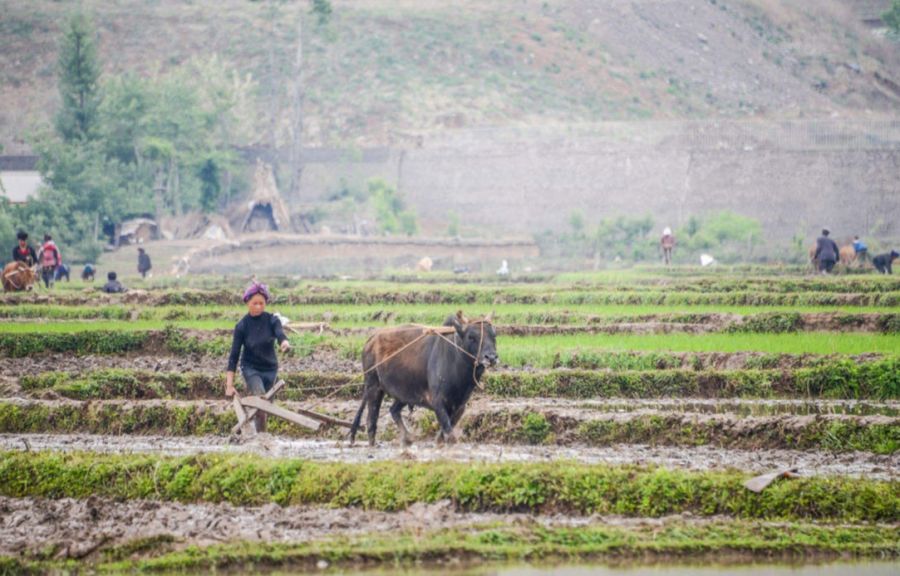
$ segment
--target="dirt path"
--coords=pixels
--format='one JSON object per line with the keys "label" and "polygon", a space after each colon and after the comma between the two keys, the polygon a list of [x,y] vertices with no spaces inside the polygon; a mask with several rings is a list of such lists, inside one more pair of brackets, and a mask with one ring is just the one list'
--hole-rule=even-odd
{"label": "dirt path", "polygon": [[[819,420],[857,423],[861,425],[900,425],[900,418],[894,415],[900,405],[897,401],[878,402],[874,401],[750,399],[641,399],[619,398],[588,400],[553,398],[498,398],[481,395],[473,398],[468,404],[465,418],[515,413],[519,414],[538,412],[550,417],[578,420],[611,420],[620,422],[646,415],[692,418],[697,422],[715,422],[744,428],[775,423],[797,427]],[[231,401],[224,398],[185,400],[157,399],[127,399],[79,400],[64,398],[30,398],[22,396],[0,397],[0,401],[17,406],[40,406],[113,407],[123,411],[152,408],[192,408],[217,414],[232,412]],[[323,401],[283,401],[278,403],[287,408],[313,408],[349,421],[360,405],[357,399]],[[387,412],[389,405],[386,401],[380,413],[379,428],[390,422]],[[415,421],[430,412],[421,408],[408,416],[404,413],[404,419]],[[853,414],[860,405],[870,407],[865,416]]]}
{"label": "dirt path", "polygon": [[[257,507],[239,507],[226,504],[190,504],[138,500],[116,501],[100,498],[47,500],[0,497],[0,555],[28,556],[54,548],[53,556],[59,559],[88,557],[102,549],[140,539],[165,536],[171,539],[189,541],[182,544],[201,546],[233,541],[297,542],[344,535],[395,532],[402,529],[427,530],[518,519],[524,515],[456,513],[448,501],[431,504],[415,504],[403,512],[389,513],[356,509],[333,509],[314,507],[284,507],[274,504]],[[560,517],[556,523],[573,523],[577,519]],[[553,523],[553,517],[547,517],[544,522]]]}
{"label": "dirt path", "polygon": [[[0,358],[0,371],[6,378],[16,378],[51,371],[78,373],[94,370],[113,368],[140,370],[155,372],[196,372],[212,374],[224,374],[227,364],[227,358],[210,356],[140,355],[102,355],[76,356],[69,354],[53,354],[20,358]],[[279,360],[281,372],[336,372],[353,374],[360,371],[360,361],[343,358],[339,353],[318,352],[303,358],[284,357]]]}
{"label": "dirt path", "polygon": [[900,477],[900,453],[890,456],[859,452],[832,454],[823,452],[788,450],[747,450],[725,449],[708,446],[685,447],[630,445],[618,445],[606,447],[468,444],[439,448],[430,440],[424,440],[404,450],[393,442],[381,442],[374,448],[362,445],[350,447],[347,442],[311,439],[295,439],[265,435],[236,444],[223,437],[209,436],[182,437],[146,436],[117,436],[77,434],[0,434],[0,450],[35,450],[86,451],[102,453],[143,453],[180,456],[202,453],[246,453],[269,457],[298,458],[318,461],[360,463],[391,460],[481,462],[545,462],[568,460],[592,464],[623,465],[628,464],[651,465],[690,470],[737,469],[755,473],[793,466],[810,475],[838,475],[861,476],[874,479],[895,479]]}

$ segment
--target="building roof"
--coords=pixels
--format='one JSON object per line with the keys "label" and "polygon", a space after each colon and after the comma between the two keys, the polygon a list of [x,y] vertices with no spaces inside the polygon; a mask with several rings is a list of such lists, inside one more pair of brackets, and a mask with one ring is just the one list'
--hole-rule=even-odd
{"label": "building roof", "polygon": [[141,226],[148,225],[151,227],[158,227],[157,223],[153,220],[146,218],[136,218],[134,219],[126,220],[121,223],[120,237],[128,236],[136,233]]}
{"label": "building roof", "polygon": [[0,171],[35,171],[37,166],[38,156],[30,155],[0,155]]}

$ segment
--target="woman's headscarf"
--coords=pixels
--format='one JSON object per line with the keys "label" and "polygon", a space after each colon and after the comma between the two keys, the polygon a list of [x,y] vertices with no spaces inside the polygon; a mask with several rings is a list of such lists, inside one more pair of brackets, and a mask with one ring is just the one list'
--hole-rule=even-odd
{"label": "woman's headscarf", "polygon": [[253,282],[245,291],[243,295],[243,302],[248,302],[255,294],[261,294],[267,303],[271,300],[271,295],[266,285],[258,282]]}

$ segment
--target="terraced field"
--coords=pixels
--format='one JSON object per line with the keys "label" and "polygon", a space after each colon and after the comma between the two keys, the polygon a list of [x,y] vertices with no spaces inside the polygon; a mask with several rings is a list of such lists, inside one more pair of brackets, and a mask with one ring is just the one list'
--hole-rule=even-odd
{"label": "terraced field", "polygon": [[[270,418],[270,433],[239,441],[228,436],[236,419],[221,391],[230,329],[243,313],[237,282],[195,278],[193,288],[154,285],[120,296],[101,295],[73,282],[48,295],[0,295],[0,573],[59,569],[140,570],[196,570],[235,568],[318,569],[329,566],[464,565],[476,561],[642,560],[688,558],[824,560],[858,558],[898,561],[900,544],[900,280],[871,276],[811,278],[765,267],[715,275],[689,269],[522,278],[500,283],[491,278],[395,278],[373,281],[276,281],[276,299],[269,309],[290,318],[292,349],[280,362],[287,386],[279,402],[350,420],[358,405],[360,349],[375,328],[410,322],[435,325],[460,308],[472,316],[494,311],[501,364],[484,378],[462,421],[463,443],[446,447],[435,446],[436,419],[423,409],[408,417],[419,442],[402,448],[384,409],[376,448],[348,445],[343,427],[326,427],[315,433]],[[800,477],[778,480],[759,495],[742,486],[753,475],[796,467]]]}

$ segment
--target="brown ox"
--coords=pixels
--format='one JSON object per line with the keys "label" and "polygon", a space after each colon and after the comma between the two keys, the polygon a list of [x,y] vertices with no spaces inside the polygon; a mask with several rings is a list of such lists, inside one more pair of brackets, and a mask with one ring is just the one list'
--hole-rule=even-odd
{"label": "brown ox", "polygon": [[15,261],[7,264],[4,268],[2,274],[2,282],[4,291],[7,292],[31,290],[37,278],[36,268],[29,267],[25,264],[19,261]]}
{"label": "brown ox", "polygon": [[852,264],[856,262],[856,254],[855,250],[852,245],[848,245],[840,248],[839,251],[839,259],[840,263],[848,267]]}
{"label": "brown ox", "polygon": [[458,438],[455,429],[471,395],[486,367],[497,364],[496,335],[489,316],[480,320],[468,321],[461,312],[448,318],[444,325],[446,330],[409,325],[377,331],[366,343],[363,352],[363,366],[365,373],[365,383],[362,401],[351,428],[350,439],[351,445],[360,426],[363,412],[368,406],[367,434],[370,445],[374,445],[380,406],[385,395],[391,396],[395,401],[389,412],[400,431],[402,444],[407,445],[412,441],[401,415],[403,407],[425,407],[434,411],[440,428],[438,441],[445,440],[452,443]]}

